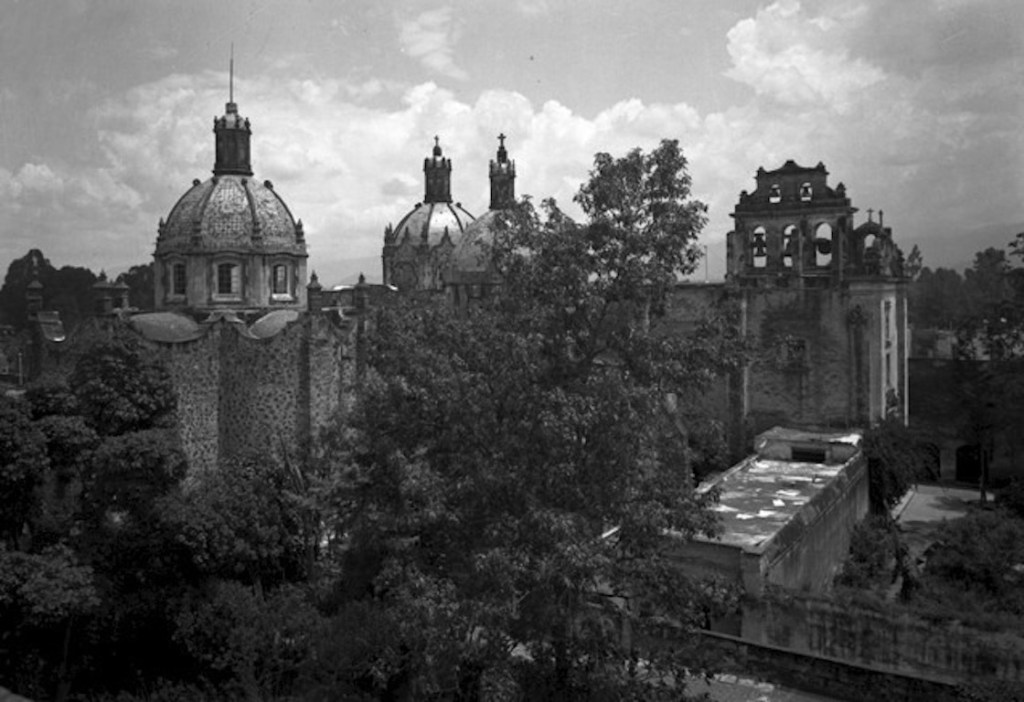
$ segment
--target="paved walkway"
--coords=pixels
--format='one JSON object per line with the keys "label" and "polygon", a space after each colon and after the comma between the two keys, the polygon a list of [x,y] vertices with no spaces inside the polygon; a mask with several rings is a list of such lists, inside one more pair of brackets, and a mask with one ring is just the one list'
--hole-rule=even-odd
{"label": "paved walkway", "polygon": [[916,561],[935,540],[940,525],[943,521],[956,519],[966,514],[979,499],[979,490],[935,485],[919,485],[908,493],[900,504],[893,509],[893,517],[899,521],[912,562]]}
{"label": "paved walkway", "polygon": [[715,677],[710,684],[701,681],[691,682],[687,685],[686,693],[692,695],[707,692],[715,702],[838,702],[837,698],[832,698],[789,689],[776,685],[728,674],[722,674]]}

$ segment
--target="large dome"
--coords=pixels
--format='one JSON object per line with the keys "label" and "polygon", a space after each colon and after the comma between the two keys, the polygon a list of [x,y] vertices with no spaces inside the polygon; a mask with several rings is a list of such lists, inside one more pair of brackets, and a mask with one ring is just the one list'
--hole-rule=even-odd
{"label": "large dome", "polygon": [[204,182],[193,181],[193,187],[184,194],[172,209],[166,221],[160,224],[156,253],[226,252],[283,253],[305,254],[301,223],[297,224],[284,202],[277,194],[269,181],[261,184],[248,177],[239,175],[216,175]]}
{"label": "large dome", "polygon": [[463,235],[457,242],[451,256],[451,270],[461,272],[485,272],[491,270],[492,247],[498,230],[506,224],[501,220],[508,215],[505,210],[490,210],[468,226]]}
{"label": "large dome", "polygon": [[399,223],[393,230],[393,241],[397,246],[407,241],[415,245],[425,244],[429,248],[433,248],[447,239],[453,244],[460,239],[463,232],[474,219],[473,215],[462,208],[461,203],[441,202],[424,202],[416,205]]}

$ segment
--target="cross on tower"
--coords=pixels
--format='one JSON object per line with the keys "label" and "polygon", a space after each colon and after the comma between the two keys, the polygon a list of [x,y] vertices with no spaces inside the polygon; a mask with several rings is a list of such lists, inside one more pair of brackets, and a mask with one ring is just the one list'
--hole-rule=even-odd
{"label": "cross on tower", "polygon": [[867,210],[868,216],[868,221],[871,222],[873,221],[873,215],[874,211],[871,207]]}
{"label": "cross on tower", "polygon": [[498,135],[499,142],[501,147],[504,147],[504,141],[507,137],[502,133]]}

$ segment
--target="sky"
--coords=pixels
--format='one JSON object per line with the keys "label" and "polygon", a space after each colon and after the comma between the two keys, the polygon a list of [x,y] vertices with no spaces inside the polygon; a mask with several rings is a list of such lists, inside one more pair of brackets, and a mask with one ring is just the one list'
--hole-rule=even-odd
{"label": "sky", "polygon": [[312,270],[328,285],[360,271],[379,281],[382,235],[423,197],[422,163],[437,136],[453,164],[452,196],[475,215],[488,208],[487,168],[501,132],[517,168],[516,194],[555,198],[570,214],[578,214],[571,200],[600,151],[620,156],[635,147],[650,151],[664,138],[678,139],[689,162],[694,195],[709,206],[709,222],[700,238],[708,251],[707,276],[722,277],[725,237],[740,190],[753,190],[757,168],[778,169],[788,158],[808,166],[825,162],[833,186],[843,181],[862,222],[869,208],[882,211],[904,251],[918,244],[926,265],[964,267],[981,248],[1005,245],[1024,225],[1024,6],[1017,0],[713,0],[467,0],[327,1],[69,0],[58,2],[0,0],[0,267],[38,247],[56,265],[79,265],[114,273],[151,260],[158,225],[195,178],[208,178],[214,161],[212,123],[228,99],[228,61],[234,45],[234,97],[251,126],[254,176],[270,180],[305,228]]}

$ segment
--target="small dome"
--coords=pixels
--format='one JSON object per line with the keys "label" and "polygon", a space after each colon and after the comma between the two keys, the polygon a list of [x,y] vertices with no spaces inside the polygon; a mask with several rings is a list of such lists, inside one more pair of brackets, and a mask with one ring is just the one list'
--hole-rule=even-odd
{"label": "small dome", "polygon": [[429,249],[442,243],[447,238],[453,245],[460,240],[465,229],[475,218],[458,203],[442,202],[428,202],[417,204],[399,223],[394,229],[392,243],[400,246],[407,241],[415,245],[426,244]]}
{"label": "small dome", "polygon": [[305,254],[306,248],[302,237],[301,224],[297,225],[285,203],[268,184],[260,184],[247,177],[238,175],[220,175],[196,184],[181,197],[159,229],[156,251],[157,255],[169,253],[226,251]]}
{"label": "small dome", "polygon": [[469,273],[486,272],[491,269],[491,257],[490,248],[494,243],[497,231],[502,225],[501,218],[505,216],[506,212],[499,210],[490,210],[471,223],[457,242],[451,256],[451,270],[460,273]]}

